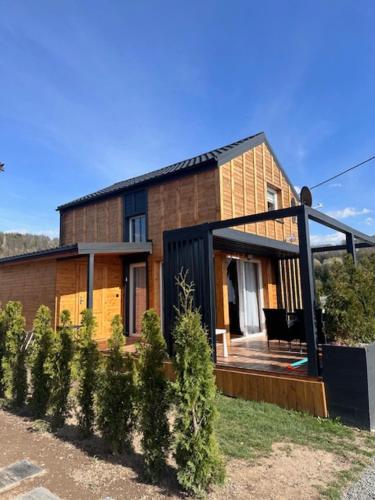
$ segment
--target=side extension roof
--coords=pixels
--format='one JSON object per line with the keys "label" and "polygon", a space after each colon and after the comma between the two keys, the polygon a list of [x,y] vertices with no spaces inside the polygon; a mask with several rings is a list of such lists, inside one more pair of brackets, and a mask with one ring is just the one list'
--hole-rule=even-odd
{"label": "side extension roof", "polygon": [[67,203],[59,206],[56,210],[63,210],[68,208],[111,196],[135,187],[139,187],[159,181],[165,178],[169,178],[189,172],[197,168],[212,167],[217,167],[225,163],[251,149],[265,142],[276,160],[284,176],[291,186],[294,194],[298,200],[298,195],[292,184],[273,151],[263,131],[259,133],[245,138],[227,145],[196,156],[145,174],[119,182],[95,192],[84,196]]}

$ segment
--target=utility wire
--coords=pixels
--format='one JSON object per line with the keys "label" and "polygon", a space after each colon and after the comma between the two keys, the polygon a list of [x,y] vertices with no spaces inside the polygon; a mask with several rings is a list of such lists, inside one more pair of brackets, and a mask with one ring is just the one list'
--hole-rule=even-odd
{"label": "utility wire", "polygon": [[321,182],[311,187],[310,190],[312,190],[325,184],[359,167],[375,159],[375,154],[367,159],[343,171],[333,176],[328,179]]}

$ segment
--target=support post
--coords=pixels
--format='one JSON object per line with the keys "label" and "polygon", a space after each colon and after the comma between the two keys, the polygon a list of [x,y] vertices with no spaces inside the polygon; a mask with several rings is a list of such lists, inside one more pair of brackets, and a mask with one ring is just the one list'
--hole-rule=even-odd
{"label": "support post", "polygon": [[311,376],[319,376],[319,365],[316,336],[316,332],[315,313],[314,309],[315,305],[314,282],[312,258],[311,246],[310,245],[309,222],[308,213],[304,207],[303,211],[298,214],[298,225],[300,256],[300,270],[303,308],[304,312],[304,325],[307,345],[308,363],[308,374]]}
{"label": "support post", "polygon": [[357,260],[356,252],[355,241],[353,233],[346,233],[346,247],[347,253],[351,254],[353,258],[354,264],[356,264]]}
{"label": "support post", "polygon": [[94,253],[90,253],[89,255],[88,253],[87,275],[87,308],[92,310],[93,306],[93,301],[94,279],[94,271],[95,259],[95,255]]}

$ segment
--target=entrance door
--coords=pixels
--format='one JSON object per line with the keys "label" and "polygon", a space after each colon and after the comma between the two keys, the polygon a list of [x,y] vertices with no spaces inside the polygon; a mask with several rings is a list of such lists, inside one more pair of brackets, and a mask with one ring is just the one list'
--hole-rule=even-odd
{"label": "entrance door", "polygon": [[146,262],[131,264],[129,268],[129,309],[129,330],[130,334],[140,334],[141,330],[142,318],[147,306],[146,274]]}
{"label": "entrance door", "polygon": [[260,264],[253,261],[245,261],[239,260],[237,263],[238,283],[239,297],[239,307],[240,327],[243,334],[246,335],[262,332],[261,321],[262,302],[261,299],[261,279]]}

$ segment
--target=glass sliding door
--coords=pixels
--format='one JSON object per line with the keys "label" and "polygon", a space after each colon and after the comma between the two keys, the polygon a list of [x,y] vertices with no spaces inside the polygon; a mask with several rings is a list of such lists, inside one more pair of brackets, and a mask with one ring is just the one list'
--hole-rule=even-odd
{"label": "glass sliding door", "polygon": [[239,295],[239,305],[240,327],[243,334],[246,335],[262,332],[262,301],[261,292],[262,288],[261,283],[260,264],[256,262],[239,260],[237,263],[238,283]]}

